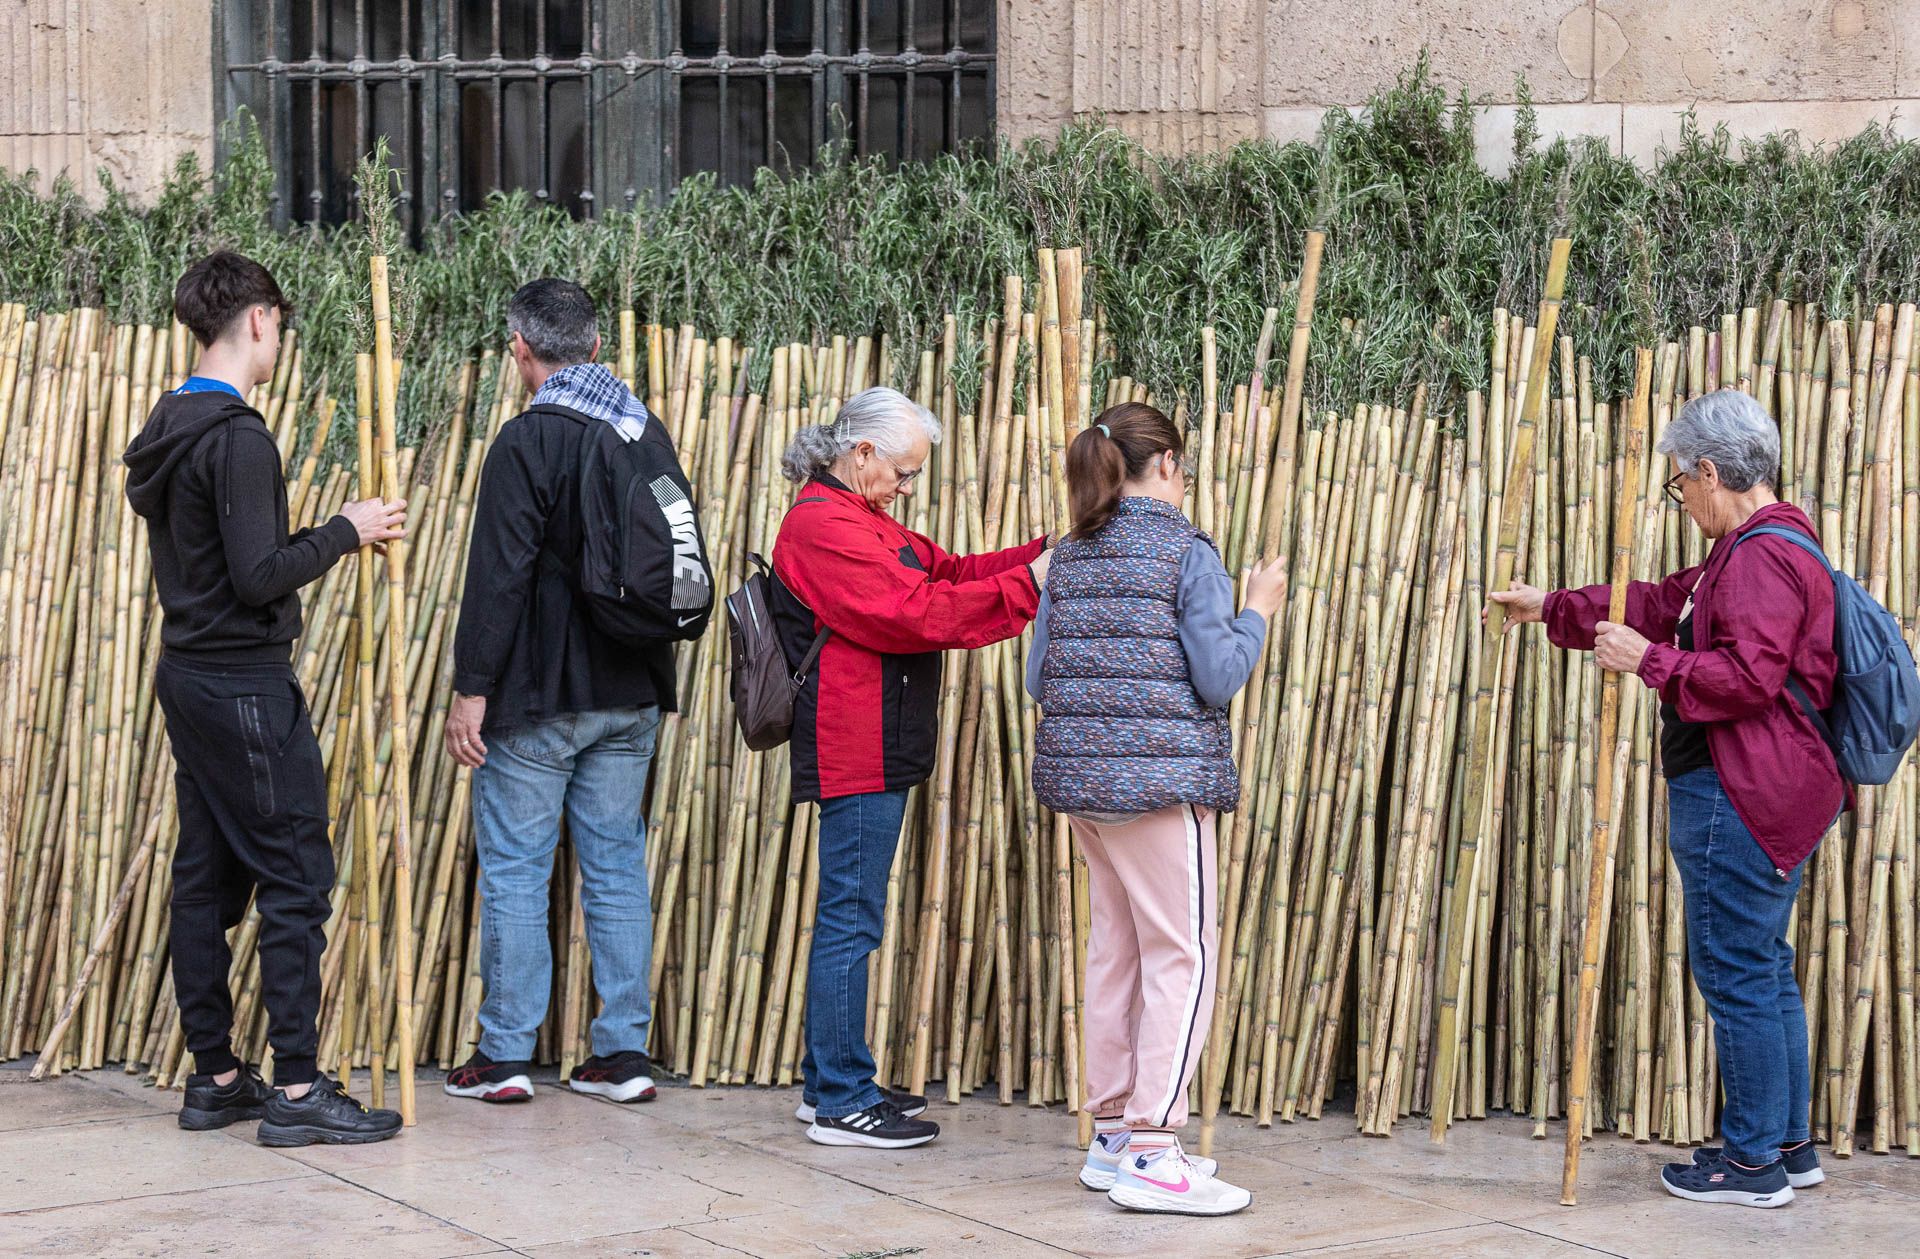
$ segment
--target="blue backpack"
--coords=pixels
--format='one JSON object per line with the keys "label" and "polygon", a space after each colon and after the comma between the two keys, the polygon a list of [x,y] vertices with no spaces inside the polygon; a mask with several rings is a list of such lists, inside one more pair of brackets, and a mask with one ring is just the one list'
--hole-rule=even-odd
{"label": "blue backpack", "polygon": [[1920,678],[1898,620],[1849,575],[1831,567],[1818,543],[1797,529],[1765,525],[1740,536],[1733,545],[1763,534],[1784,538],[1821,560],[1831,574],[1835,599],[1834,649],[1839,663],[1831,706],[1824,715],[1815,708],[1797,680],[1789,675],[1788,688],[1832,750],[1842,777],[1859,786],[1888,784],[1920,730]]}

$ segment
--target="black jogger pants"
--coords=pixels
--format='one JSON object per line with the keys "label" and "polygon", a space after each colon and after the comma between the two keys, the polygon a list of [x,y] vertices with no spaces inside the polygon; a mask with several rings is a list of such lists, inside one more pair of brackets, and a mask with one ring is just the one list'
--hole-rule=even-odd
{"label": "black jogger pants", "polygon": [[276,1085],[307,1083],[317,1074],[320,967],[335,871],[328,831],[325,774],[304,695],[288,664],[214,664],[163,654],[154,679],[176,765],[179,836],[173,867],[170,942],[175,989],[186,1040],[199,1072],[216,1074],[239,1065],[232,1049],[231,954],[225,933],[242,921],[251,893],[261,915],[257,949]]}

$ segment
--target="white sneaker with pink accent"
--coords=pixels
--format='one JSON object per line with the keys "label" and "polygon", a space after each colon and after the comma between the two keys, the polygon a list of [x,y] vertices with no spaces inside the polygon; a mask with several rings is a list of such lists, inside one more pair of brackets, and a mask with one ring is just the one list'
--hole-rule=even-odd
{"label": "white sneaker with pink accent", "polygon": [[[1090,1142],[1078,1179],[1085,1188],[1103,1193],[1112,1190],[1120,1163],[1125,1160],[1129,1144],[1123,1131],[1121,1140],[1110,1151],[1099,1137]],[[1209,1176],[1217,1174],[1217,1163],[1211,1158],[1188,1154],[1187,1159]]]}
{"label": "white sneaker with pink accent", "polygon": [[1212,1216],[1231,1214],[1250,1206],[1251,1192],[1223,1181],[1189,1157],[1176,1144],[1157,1156],[1130,1152],[1119,1160],[1115,1181],[1107,1196],[1118,1206],[1137,1211]]}

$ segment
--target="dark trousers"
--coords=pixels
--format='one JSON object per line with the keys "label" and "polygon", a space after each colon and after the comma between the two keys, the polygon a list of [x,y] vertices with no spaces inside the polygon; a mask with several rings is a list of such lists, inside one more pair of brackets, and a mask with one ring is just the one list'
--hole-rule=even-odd
{"label": "dark trousers", "polygon": [[276,1085],[309,1083],[317,1073],[320,967],[335,871],[328,832],[325,775],[304,696],[291,668],[284,664],[215,665],[163,654],[154,679],[176,764],[179,834],[173,869],[170,945],[175,988],[187,1045],[200,1072],[217,1074],[239,1065],[232,1049],[231,953],[225,933],[242,921],[251,895],[260,915],[257,951]]}
{"label": "dark trousers", "polygon": [[908,793],[905,789],[841,797],[821,802],[818,848],[819,888],[808,975],[806,1035],[808,1049],[803,1064],[803,1099],[815,1105],[819,1117],[840,1118],[871,1106],[881,1098],[866,1034],[869,956],[881,944],[889,875],[903,822]]}

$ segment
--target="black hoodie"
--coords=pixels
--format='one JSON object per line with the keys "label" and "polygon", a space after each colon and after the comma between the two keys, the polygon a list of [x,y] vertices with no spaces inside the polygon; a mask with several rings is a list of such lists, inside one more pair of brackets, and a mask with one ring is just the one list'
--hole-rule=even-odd
{"label": "black hoodie", "polygon": [[128,501],[147,522],[154,575],[164,613],[162,644],[166,651],[228,663],[286,662],[303,626],[297,589],[319,577],[359,543],[357,530],[343,515],[289,537],[286,490],[278,450],[260,415],[233,394],[220,390],[163,396],[126,452]]}

